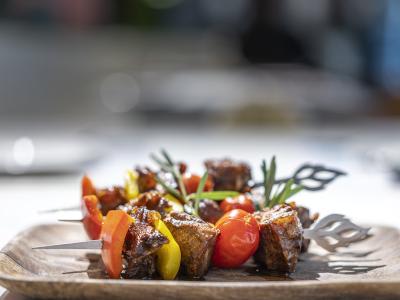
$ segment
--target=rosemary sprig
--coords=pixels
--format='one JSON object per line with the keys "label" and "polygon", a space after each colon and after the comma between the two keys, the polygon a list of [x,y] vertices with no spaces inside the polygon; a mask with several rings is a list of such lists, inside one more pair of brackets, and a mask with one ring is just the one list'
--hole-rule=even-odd
{"label": "rosemary sprig", "polygon": [[179,200],[181,200],[182,204],[187,204],[191,205],[189,200],[194,200],[194,207],[193,212],[198,215],[199,203],[201,199],[209,199],[214,201],[218,201],[223,200],[228,197],[234,197],[239,195],[239,193],[235,191],[218,191],[204,192],[204,188],[208,175],[207,171],[202,177],[196,192],[183,197],[182,193],[178,190],[168,185],[168,183],[163,180],[158,176],[156,178],[157,182],[165,189],[165,191],[169,193]]}
{"label": "rosemary sprig", "polygon": [[239,195],[241,193],[234,191],[214,191],[210,192],[195,193],[188,195],[189,200],[190,199],[208,199],[216,201],[224,200],[226,198],[231,197],[235,197]]}
{"label": "rosemary sprig", "polygon": [[305,188],[301,185],[299,185],[297,186],[290,191],[286,199],[287,199],[293,196],[304,189]]}
{"label": "rosemary sprig", "polygon": [[184,185],[182,175],[179,171],[176,164],[175,163],[165,149],[162,149],[161,152],[165,159],[167,164],[170,168],[170,172],[171,172],[176,182],[179,187],[184,198],[186,198],[187,194],[186,189]]}
{"label": "rosemary sprig", "polygon": [[[196,191],[196,195],[197,195],[201,194],[204,190],[205,185],[208,177],[208,172],[206,171],[203,175],[200,181]],[[195,198],[194,205],[194,212],[197,216],[199,212],[199,210],[200,198]]]}
{"label": "rosemary sprig", "polygon": [[164,157],[168,163],[168,164],[173,166],[174,164],[173,160],[172,159],[165,149],[161,149],[161,152]]}
{"label": "rosemary sprig", "polygon": [[[197,188],[196,192],[188,195],[184,186],[182,176],[178,170],[177,171],[176,165],[169,154],[165,150],[161,150],[161,152],[163,159],[160,158],[153,154],[150,156],[160,167],[162,171],[167,172],[172,174],[176,183],[180,190],[170,186],[168,183],[158,176],[156,176],[157,182],[163,187],[165,191],[169,193],[179,200],[180,200],[182,204],[190,205],[193,209],[191,210],[193,214],[198,215],[199,205],[201,199],[208,199],[216,201],[222,200],[228,197],[234,197],[239,195],[239,193],[235,191],[220,191],[204,192],[204,188],[208,177],[208,172],[206,171],[203,175],[201,179]],[[193,203],[190,202],[194,199]]]}
{"label": "rosemary sprig", "polygon": [[169,186],[165,181],[163,181],[160,177],[156,176],[156,180],[165,190],[176,198],[178,199],[182,199],[182,196],[179,191],[174,188]]}
{"label": "rosemary sprig", "polygon": [[262,161],[261,168],[264,178],[264,196],[265,198],[264,207],[272,207],[278,204],[282,204],[286,202],[289,198],[301,191],[304,188],[300,185],[295,185],[293,178],[289,179],[284,185],[282,189],[280,183],[275,190],[274,195],[271,197],[272,190],[275,183],[276,169],[276,159],[274,155],[270,163],[269,170],[267,168],[265,160]]}
{"label": "rosemary sprig", "polygon": [[155,155],[151,153],[150,157],[159,165],[161,169],[165,172],[171,173],[176,183],[180,190],[180,195],[178,199],[179,199],[184,202],[186,202],[187,193],[183,181],[182,175],[177,168],[176,165],[169,154],[163,149],[161,151],[162,156],[164,157],[165,161],[164,161]]}
{"label": "rosemary sprig", "polygon": [[264,160],[263,159],[261,167],[264,179],[264,194],[265,200],[264,207],[270,207],[271,203],[270,204],[271,200],[270,198],[273,186],[274,186],[276,173],[276,159],[274,155],[273,157],[270,164],[269,169],[267,169],[266,161]]}

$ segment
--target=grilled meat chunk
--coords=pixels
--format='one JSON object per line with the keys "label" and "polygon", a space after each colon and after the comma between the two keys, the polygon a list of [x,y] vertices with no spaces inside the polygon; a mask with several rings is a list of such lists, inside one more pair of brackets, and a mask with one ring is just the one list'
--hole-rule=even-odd
{"label": "grilled meat chunk", "polygon": [[150,279],[155,277],[156,271],[156,263],[154,255],[143,256],[135,259],[136,260],[132,260],[126,259],[126,267],[123,271],[121,276],[126,279]]}
{"label": "grilled meat chunk", "polygon": [[143,207],[135,207],[132,212],[132,216],[135,218],[135,222],[129,228],[125,241],[123,254],[125,262],[125,269],[123,275],[126,278],[150,278],[154,276],[155,272],[155,259],[154,254],[162,245],[168,243],[168,239],[154,228],[152,224],[154,220],[154,214],[157,212],[150,211]]}
{"label": "grilled meat chunk", "polygon": [[155,190],[156,188],[157,183],[156,178],[156,173],[151,170],[150,168],[146,167],[138,167],[134,170],[138,173],[138,188],[140,193],[149,192],[147,191]]}
{"label": "grilled meat chunk", "polygon": [[185,273],[192,278],[202,278],[208,271],[216,239],[219,232],[216,228],[197,217],[184,213],[172,212],[163,220],[179,245],[181,250],[182,260],[182,266]]}
{"label": "grilled meat chunk", "polygon": [[118,206],[123,205],[127,203],[127,199],[125,195],[125,191],[123,187],[117,186],[110,188],[97,189],[96,194],[98,198],[101,205],[101,210],[103,215],[106,215],[109,211],[117,208]]}
{"label": "grilled meat chunk", "polygon": [[248,183],[251,178],[251,169],[249,165],[245,163],[241,162],[236,162],[230,159],[224,159],[220,160],[206,160],[204,163],[209,175],[214,182],[214,190],[230,190],[242,192],[247,192],[249,189]]}
{"label": "grilled meat chunk", "polygon": [[[319,215],[320,214],[316,213],[312,215],[310,215],[310,211],[308,208],[301,206],[296,206],[294,207],[297,212],[297,214],[304,229],[310,228],[313,223],[318,219]],[[303,239],[302,244],[301,252],[307,252],[310,243],[310,239]]]}
{"label": "grilled meat chunk", "polygon": [[301,249],[302,239],[302,234],[303,230],[296,211],[291,207],[287,205],[280,205],[264,211],[255,213],[254,215],[259,222],[260,226],[260,244],[254,256],[256,262],[267,267],[270,270],[287,273],[295,271],[296,266]]}
{"label": "grilled meat chunk", "polygon": [[215,224],[223,214],[222,210],[216,202],[208,199],[204,199],[200,201],[199,206],[199,215],[201,219],[209,223]]}
{"label": "grilled meat chunk", "polygon": [[163,216],[169,211],[170,211],[172,207],[166,199],[162,197],[161,193],[154,191],[141,194],[138,199],[134,199],[125,204],[118,207],[118,209],[130,213],[134,207],[144,207],[150,210],[157,211]]}
{"label": "grilled meat chunk", "polygon": [[163,216],[171,207],[168,202],[165,198],[163,198],[161,194],[155,191],[151,191],[140,195],[138,199],[132,203],[134,207],[135,206],[143,206],[150,210],[154,210],[159,212]]}
{"label": "grilled meat chunk", "polygon": [[182,162],[178,162],[178,169],[181,174],[184,174],[187,170],[188,168],[186,163]]}

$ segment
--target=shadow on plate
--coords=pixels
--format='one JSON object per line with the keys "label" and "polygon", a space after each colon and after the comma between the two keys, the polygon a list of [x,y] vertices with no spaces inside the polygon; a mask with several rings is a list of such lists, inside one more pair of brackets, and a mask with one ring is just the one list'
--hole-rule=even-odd
{"label": "shadow on plate", "polygon": [[[371,271],[384,267],[386,265],[378,264],[381,259],[368,259],[367,257],[377,250],[365,252],[344,252],[335,254],[319,255],[311,253],[302,254],[298,264],[296,272],[289,274],[285,274],[269,271],[253,263],[251,259],[243,267],[235,269],[225,269],[211,268],[203,280],[206,281],[281,281],[304,280],[318,280],[322,273],[344,275],[352,275],[365,274]],[[89,278],[103,279],[107,277],[100,255],[92,253],[86,255],[85,259],[89,260],[89,266],[87,270],[64,273],[65,274],[81,273],[86,272]],[[179,280],[191,280],[184,276],[179,276]]]}

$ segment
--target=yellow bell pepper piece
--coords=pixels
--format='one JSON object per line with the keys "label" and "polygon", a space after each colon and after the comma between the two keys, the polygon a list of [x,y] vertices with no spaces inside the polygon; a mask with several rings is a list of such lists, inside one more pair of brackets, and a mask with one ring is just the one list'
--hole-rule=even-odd
{"label": "yellow bell pepper piece", "polygon": [[168,228],[162,220],[159,219],[155,221],[155,228],[166,237],[169,239],[169,243],[163,245],[156,253],[157,258],[157,262],[156,266],[158,272],[164,280],[173,280],[176,276],[178,272],[180,267],[181,257],[181,253],[180,248]]}
{"label": "yellow bell pepper piece", "polygon": [[127,170],[125,176],[125,189],[126,197],[130,200],[135,198],[139,195],[138,180],[138,173],[133,170]]}
{"label": "yellow bell pepper piece", "polygon": [[183,206],[180,201],[170,194],[167,194],[163,196],[168,202],[171,206],[171,211],[181,212],[185,211],[184,210]]}

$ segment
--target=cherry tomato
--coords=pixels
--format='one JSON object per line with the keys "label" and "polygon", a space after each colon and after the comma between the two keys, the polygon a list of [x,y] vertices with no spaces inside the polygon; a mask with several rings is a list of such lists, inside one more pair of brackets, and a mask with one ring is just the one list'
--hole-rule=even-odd
{"label": "cherry tomato", "polygon": [[[201,180],[201,177],[197,175],[188,173],[183,174],[183,183],[185,187],[187,194],[196,193],[197,191],[198,186]],[[214,186],[213,181],[209,178],[207,178],[204,188],[204,191],[212,191]]]}
{"label": "cherry tomato", "polygon": [[94,195],[83,196],[81,206],[83,217],[82,222],[85,230],[90,239],[99,239],[100,234],[102,226],[103,218],[100,210],[98,206],[99,204],[98,198]]}
{"label": "cherry tomato", "polygon": [[122,255],[123,247],[128,230],[133,221],[132,217],[123,211],[119,210],[113,210],[109,211],[104,221],[100,237],[103,243],[102,251],[101,252],[101,256],[107,272],[110,278],[115,279],[119,279],[122,269]]}
{"label": "cherry tomato", "polygon": [[249,216],[249,213],[241,209],[234,209],[232,210],[227,212],[217,221],[215,225],[216,227],[220,224],[224,222],[228,219],[242,219],[246,216]]}
{"label": "cherry tomato", "polygon": [[231,198],[232,197],[227,198],[221,202],[220,206],[224,213],[234,209],[241,209],[250,213],[253,213],[255,210],[253,202],[250,196],[248,195],[241,194],[241,195]]}
{"label": "cherry tomato", "polygon": [[92,195],[96,195],[96,190],[91,180],[88,176],[84,175],[81,181],[82,194],[82,198],[83,196]]}
{"label": "cherry tomato", "polygon": [[[259,227],[257,221],[248,212],[245,216],[240,210],[234,218],[227,216],[222,217],[220,221],[217,222],[216,227],[221,231],[217,239],[212,259],[214,265],[221,268],[233,268],[238,267],[244,263],[254,254],[258,247],[259,241]],[[240,213],[242,216],[238,217]]]}

